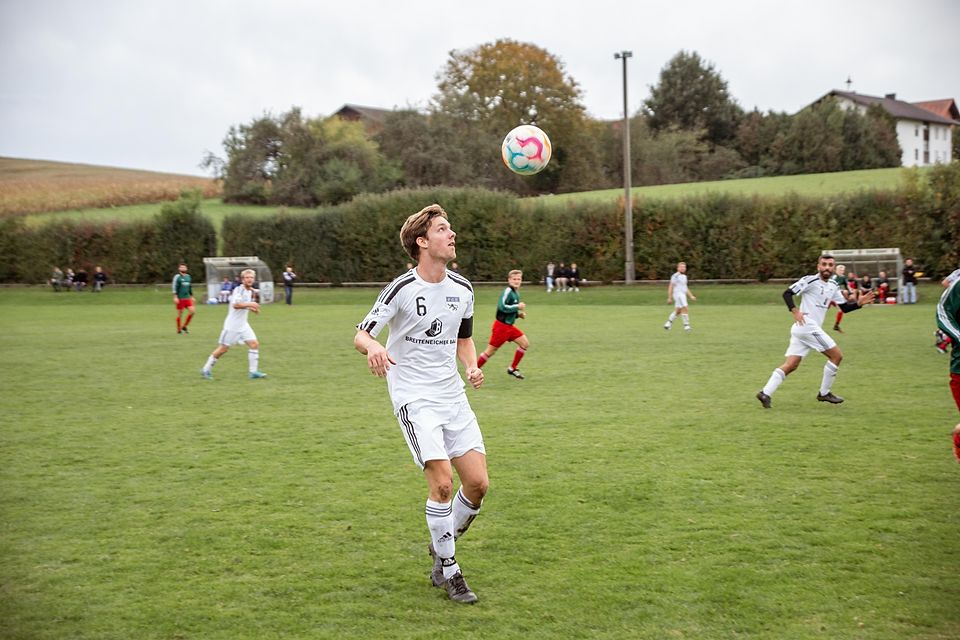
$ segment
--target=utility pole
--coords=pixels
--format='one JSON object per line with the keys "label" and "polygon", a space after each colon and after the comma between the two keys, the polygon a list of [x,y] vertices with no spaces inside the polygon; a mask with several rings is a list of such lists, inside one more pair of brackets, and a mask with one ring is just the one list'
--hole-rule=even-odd
{"label": "utility pole", "polygon": [[624,189],[625,267],[625,284],[634,284],[635,276],[631,187],[631,162],[629,117],[627,93],[627,59],[632,57],[632,52],[625,50],[614,54],[614,59],[622,59],[623,77],[623,161]]}

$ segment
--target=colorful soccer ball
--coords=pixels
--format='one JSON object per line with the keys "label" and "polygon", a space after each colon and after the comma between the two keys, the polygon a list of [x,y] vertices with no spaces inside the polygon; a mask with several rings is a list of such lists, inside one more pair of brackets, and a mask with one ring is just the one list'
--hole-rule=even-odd
{"label": "colorful soccer ball", "polygon": [[546,167],[552,155],[552,146],[549,138],[545,132],[533,125],[520,125],[509,132],[502,142],[502,158],[504,163],[511,171],[523,175],[530,175],[538,173]]}

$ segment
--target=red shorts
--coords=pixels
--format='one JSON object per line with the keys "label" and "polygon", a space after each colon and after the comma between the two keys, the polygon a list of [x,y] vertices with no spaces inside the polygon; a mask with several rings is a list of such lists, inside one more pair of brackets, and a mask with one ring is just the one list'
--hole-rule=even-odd
{"label": "red shorts", "polygon": [[950,376],[951,376],[950,387],[957,407],[960,411],[960,374],[951,373]]}
{"label": "red shorts", "polygon": [[492,331],[489,343],[492,346],[498,348],[506,342],[514,340],[524,335],[522,331],[518,329],[515,325],[510,325],[495,319],[492,327]]}
{"label": "red shorts", "polygon": [[178,299],[176,303],[176,310],[180,311],[194,306],[192,299],[188,298],[186,299]]}

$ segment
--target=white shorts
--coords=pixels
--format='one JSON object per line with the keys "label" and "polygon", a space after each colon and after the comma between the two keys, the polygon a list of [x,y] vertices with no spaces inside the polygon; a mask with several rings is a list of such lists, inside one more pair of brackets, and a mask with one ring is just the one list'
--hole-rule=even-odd
{"label": "white shorts", "polygon": [[687,298],[685,293],[674,293],[673,295],[675,308],[679,309],[688,306]]}
{"label": "white shorts", "polygon": [[224,329],[221,333],[219,339],[219,344],[227,346],[230,346],[251,341],[256,341],[257,337],[251,327],[248,325],[239,330],[230,330]]}
{"label": "white shorts", "polygon": [[804,357],[811,349],[822,353],[836,346],[836,341],[819,326],[811,322],[801,325],[794,324],[791,329],[791,338],[785,356],[795,356]]}
{"label": "white shorts", "polygon": [[459,457],[472,450],[485,454],[485,450],[482,435],[475,415],[467,401],[449,404],[442,404],[420,399],[402,406],[396,414],[405,440],[416,463],[422,469],[427,460],[446,460]]}

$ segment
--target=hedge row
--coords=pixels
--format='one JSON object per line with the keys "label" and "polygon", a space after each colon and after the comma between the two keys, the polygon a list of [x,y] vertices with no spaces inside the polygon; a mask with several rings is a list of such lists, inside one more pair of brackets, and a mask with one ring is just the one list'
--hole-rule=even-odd
{"label": "hedge row", "polygon": [[28,227],[19,219],[9,219],[0,223],[0,281],[32,283],[47,281],[54,266],[92,271],[95,266],[102,265],[113,282],[130,283],[152,283],[169,280],[181,260],[200,266],[203,257],[213,255],[216,248],[216,232],[210,221],[199,213],[200,193],[192,193],[175,202],[164,205],[153,221],[96,223],[84,222],[56,222],[37,227]]}
{"label": "hedge row", "polygon": [[[228,216],[222,227],[224,255],[259,255],[278,275],[287,263],[293,263],[302,282],[386,281],[396,276],[409,260],[399,244],[398,231],[406,216],[435,201],[448,211],[458,236],[458,262],[463,273],[475,280],[503,280],[508,269],[521,268],[532,278],[540,275],[547,261],[577,262],[584,276],[592,280],[623,280],[623,203],[607,202],[550,203],[549,199],[519,200],[510,194],[479,189],[424,189],[360,196],[350,202],[306,215]],[[861,192],[826,198],[732,196],[717,194],[678,200],[637,200],[633,206],[637,279],[668,278],[678,260],[688,261],[693,278],[748,278],[793,277],[809,271],[816,255],[825,248],[897,247],[931,275],[947,273],[960,264],[960,163],[933,169],[923,177],[913,172],[899,191]],[[166,280],[180,259],[196,263],[216,246],[213,229],[189,201],[180,201],[150,223],[101,225],[59,223],[31,230],[10,221],[0,226],[0,280],[33,282],[45,280],[51,265],[91,267],[100,263],[118,282],[152,282]]]}

